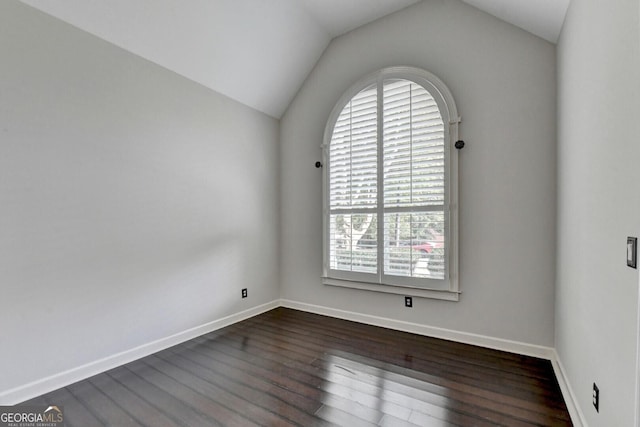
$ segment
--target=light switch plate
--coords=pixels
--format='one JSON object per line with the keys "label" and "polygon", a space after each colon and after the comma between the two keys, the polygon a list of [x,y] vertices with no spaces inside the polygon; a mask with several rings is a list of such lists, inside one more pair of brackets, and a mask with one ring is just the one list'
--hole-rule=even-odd
{"label": "light switch plate", "polygon": [[632,268],[637,268],[637,237],[627,237],[627,265]]}

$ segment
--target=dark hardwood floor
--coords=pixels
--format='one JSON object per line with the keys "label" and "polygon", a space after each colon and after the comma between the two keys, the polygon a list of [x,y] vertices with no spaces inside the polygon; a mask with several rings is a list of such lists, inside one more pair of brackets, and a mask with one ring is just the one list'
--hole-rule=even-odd
{"label": "dark hardwood floor", "polygon": [[337,425],[352,427],[365,426],[567,426],[571,422],[550,362],[543,360],[400,332],[283,308],[282,307],[23,403],[63,405],[66,425],[72,427],[109,426],[314,426]]}

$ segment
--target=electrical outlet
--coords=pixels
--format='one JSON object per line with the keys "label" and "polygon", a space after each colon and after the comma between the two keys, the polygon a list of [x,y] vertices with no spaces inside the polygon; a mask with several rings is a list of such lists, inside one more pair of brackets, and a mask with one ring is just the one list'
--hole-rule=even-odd
{"label": "electrical outlet", "polygon": [[248,294],[248,290],[247,288],[243,288],[242,291],[242,298],[247,298]]}
{"label": "electrical outlet", "polygon": [[599,412],[599,389],[596,384],[597,383],[593,383],[593,397],[592,402],[597,412]]}
{"label": "electrical outlet", "polygon": [[412,297],[410,296],[405,296],[405,307],[407,307],[411,308],[412,306]]}

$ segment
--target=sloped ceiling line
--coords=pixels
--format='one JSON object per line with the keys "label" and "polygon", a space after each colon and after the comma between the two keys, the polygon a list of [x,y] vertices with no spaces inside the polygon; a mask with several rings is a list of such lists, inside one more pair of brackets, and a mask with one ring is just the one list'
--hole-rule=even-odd
{"label": "sloped ceiling line", "polygon": [[[184,3],[172,0],[20,0],[24,3],[173,71],[272,117],[280,118],[332,38],[419,2],[419,0],[190,0]],[[464,0],[465,2],[555,43],[564,19],[569,0]]]}

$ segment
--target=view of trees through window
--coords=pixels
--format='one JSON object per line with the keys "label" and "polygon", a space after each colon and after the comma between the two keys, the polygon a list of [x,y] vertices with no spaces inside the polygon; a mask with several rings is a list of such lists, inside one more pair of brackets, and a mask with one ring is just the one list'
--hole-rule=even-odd
{"label": "view of trees through window", "polygon": [[[401,79],[388,79],[382,83],[382,108],[378,111],[378,85],[373,85],[361,91],[348,102],[339,116],[334,127],[329,149],[329,261],[330,269],[406,277],[444,279],[446,268],[445,167],[444,124],[436,102],[426,89],[412,81]],[[378,114],[382,122],[379,127]]]}

